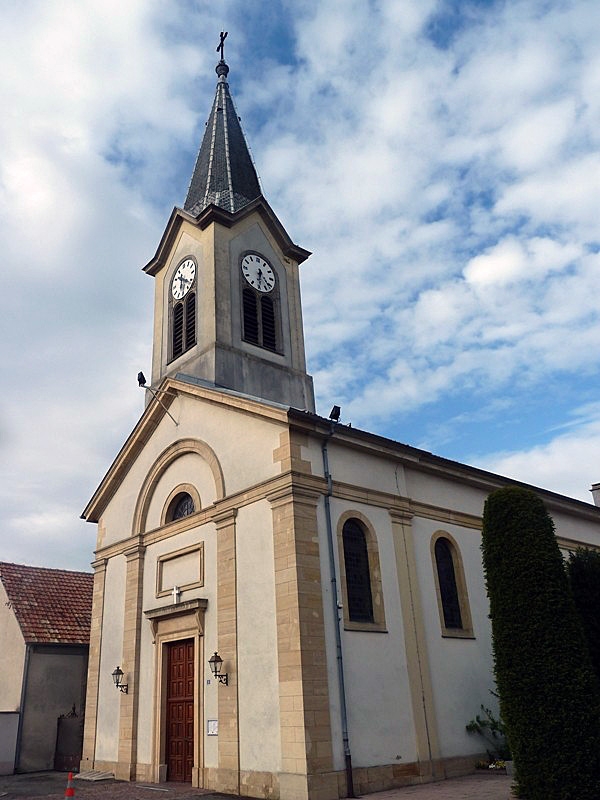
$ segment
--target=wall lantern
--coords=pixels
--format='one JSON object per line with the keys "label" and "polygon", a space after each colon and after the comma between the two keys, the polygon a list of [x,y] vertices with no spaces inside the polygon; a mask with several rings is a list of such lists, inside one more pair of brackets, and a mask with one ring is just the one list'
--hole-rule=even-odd
{"label": "wall lantern", "polygon": [[128,684],[123,684],[122,679],[124,674],[118,665],[112,673],[112,677],[115,685],[122,693],[128,694]]}
{"label": "wall lantern", "polygon": [[221,669],[223,662],[222,658],[218,654],[216,651],[208,662],[212,673],[215,678],[221,683],[228,686],[228,673],[222,673]]}

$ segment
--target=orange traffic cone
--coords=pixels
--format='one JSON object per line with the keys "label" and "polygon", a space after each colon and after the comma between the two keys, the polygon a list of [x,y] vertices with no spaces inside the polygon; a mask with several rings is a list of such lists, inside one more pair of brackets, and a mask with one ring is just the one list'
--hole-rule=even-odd
{"label": "orange traffic cone", "polygon": [[67,785],[64,797],[69,798],[75,797],[75,792],[73,784],[73,773],[69,771]]}

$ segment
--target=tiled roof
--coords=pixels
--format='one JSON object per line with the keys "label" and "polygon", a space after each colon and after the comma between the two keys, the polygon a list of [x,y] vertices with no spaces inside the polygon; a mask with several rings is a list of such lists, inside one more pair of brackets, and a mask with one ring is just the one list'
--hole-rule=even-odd
{"label": "tiled roof", "polygon": [[235,213],[262,195],[256,171],[229,91],[229,87],[226,79],[230,68],[221,60],[216,69],[219,76],[214,103],[210,114],[184,205],[184,209],[195,216],[199,215],[208,205],[212,204],[231,213]]}
{"label": "tiled roof", "polygon": [[36,567],[0,562],[0,579],[8,596],[8,601],[20,626],[25,642],[35,643],[88,644],[91,618],[93,575],[88,573]]}

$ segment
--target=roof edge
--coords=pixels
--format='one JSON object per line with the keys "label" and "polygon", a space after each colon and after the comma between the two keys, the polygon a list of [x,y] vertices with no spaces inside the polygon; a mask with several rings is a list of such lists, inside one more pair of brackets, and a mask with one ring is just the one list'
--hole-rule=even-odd
{"label": "roof edge", "polygon": [[550,505],[556,508],[560,506],[575,506],[578,511],[597,521],[600,519],[600,508],[591,503],[506,476],[446,458],[371,432],[337,423],[306,411],[290,408],[288,414],[289,421],[324,438],[335,437],[347,440],[348,446],[361,447],[374,447],[387,450],[390,457],[402,458],[415,468],[432,473],[443,472],[451,477],[463,480],[470,484],[489,491],[509,485],[530,489],[546,499]]}

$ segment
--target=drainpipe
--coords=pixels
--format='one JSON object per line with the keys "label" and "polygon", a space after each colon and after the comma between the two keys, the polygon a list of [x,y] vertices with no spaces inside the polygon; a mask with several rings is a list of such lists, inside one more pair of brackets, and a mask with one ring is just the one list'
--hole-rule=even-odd
{"label": "drainpipe", "polygon": [[330,568],[332,608],[335,624],[336,653],[342,733],[343,745],[347,783],[347,797],[356,798],[353,782],[351,753],[349,741],[342,647],[341,632],[340,606],[338,602],[337,581],[335,568],[333,534],[332,529],[330,502],[332,494],[332,478],[329,470],[327,445],[329,440],[333,435],[335,427],[335,422],[331,421],[330,432],[323,442],[322,447],[322,452],[324,476],[327,482],[327,491],[324,497],[324,503]]}

